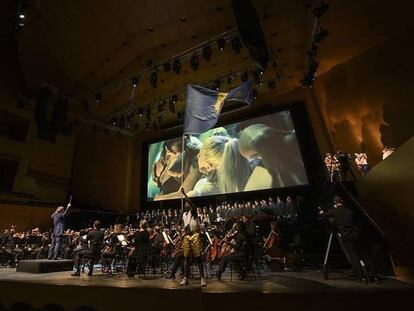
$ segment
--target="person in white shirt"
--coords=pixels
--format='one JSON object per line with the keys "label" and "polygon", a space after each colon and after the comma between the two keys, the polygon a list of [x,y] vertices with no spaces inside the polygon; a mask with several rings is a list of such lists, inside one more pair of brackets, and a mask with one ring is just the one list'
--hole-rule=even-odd
{"label": "person in white shirt", "polygon": [[202,261],[202,245],[200,229],[200,225],[198,219],[197,209],[182,189],[182,193],[186,198],[186,202],[184,208],[185,210],[182,216],[182,220],[184,228],[186,233],[183,239],[184,267],[184,276],[180,284],[182,286],[188,285],[189,265],[191,256],[193,258],[193,262],[197,263],[201,279],[201,286],[207,286],[204,276],[204,271]]}

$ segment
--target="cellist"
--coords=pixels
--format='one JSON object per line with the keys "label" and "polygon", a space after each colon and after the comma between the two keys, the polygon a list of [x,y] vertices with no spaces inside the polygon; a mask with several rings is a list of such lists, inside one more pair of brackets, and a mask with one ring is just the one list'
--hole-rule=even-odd
{"label": "cellist", "polygon": [[[216,272],[216,276],[220,281],[223,272],[224,272],[230,260],[242,260],[247,258],[249,251],[250,245],[249,247],[249,242],[247,238],[248,233],[247,232],[245,224],[241,221],[237,221],[236,227],[237,233],[234,238],[234,242],[232,245],[233,251],[229,253],[224,255],[221,259],[219,265],[219,269],[217,273]],[[240,280],[245,278],[245,271],[240,267],[239,271],[240,275]]]}

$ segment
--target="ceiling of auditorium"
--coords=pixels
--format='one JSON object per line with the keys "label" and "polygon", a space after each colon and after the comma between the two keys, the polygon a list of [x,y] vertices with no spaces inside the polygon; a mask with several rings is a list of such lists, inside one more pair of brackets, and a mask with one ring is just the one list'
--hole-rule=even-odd
{"label": "ceiling of auditorium", "polygon": [[[139,1],[129,0],[112,1],[107,0],[72,1],[34,0],[28,2],[25,29],[17,35],[19,61],[22,73],[29,90],[35,95],[42,82],[46,82],[75,99],[90,98],[92,111],[87,117],[106,122],[111,114],[126,107],[131,90],[130,78],[150,68],[147,63],[157,64],[236,27],[230,0],[143,0]],[[259,15],[270,53],[278,60],[278,67],[269,67],[264,76],[264,80],[279,78],[275,91],[264,85],[259,89],[259,94],[270,92],[276,96],[299,87],[303,73],[314,17],[312,13],[316,0],[252,0]],[[386,5],[384,1],[370,0],[358,1],[332,0],[323,25],[330,33],[321,44],[317,60],[320,64],[318,75],[381,42],[401,29],[401,25],[396,25],[395,20],[403,20],[404,11],[395,6]],[[146,105],[162,97],[172,95],[189,83],[201,83],[213,80],[219,76],[239,71],[252,65],[247,49],[243,48],[240,54],[235,53],[228,41],[223,52],[213,47],[212,61],[207,64],[200,54],[200,68],[196,72],[191,69],[189,61],[183,62],[181,75],[172,71],[165,73],[161,67],[158,71],[158,88],[152,88],[148,77],[139,82],[134,100],[136,105]],[[81,102],[74,100],[71,104],[71,111],[85,115]],[[95,94],[102,89],[103,101],[98,104],[94,103]],[[239,81],[235,81],[227,87],[238,85]],[[165,119],[176,117],[172,114]]]}

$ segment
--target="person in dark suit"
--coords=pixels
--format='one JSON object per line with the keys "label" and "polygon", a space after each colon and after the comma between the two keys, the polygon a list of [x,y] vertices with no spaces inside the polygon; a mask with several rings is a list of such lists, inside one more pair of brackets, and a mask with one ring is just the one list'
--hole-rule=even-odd
{"label": "person in dark suit", "polygon": [[[343,200],[338,196],[334,196],[334,207],[326,212],[320,211],[321,215],[327,218],[331,218],[334,222],[336,230],[338,231],[342,239],[345,248],[348,253],[354,273],[363,282],[367,282],[367,272],[369,275],[373,271],[372,267],[373,267],[372,261],[368,254],[366,247],[366,243],[364,243],[364,238],[361,234],[357,219],[357,216],[352,209],[344,205]],[[377,280],[377,276],[373,275],[371,278],[375,281]]]}
{"label": "person in dark suit", "polygon": [[98,260],[101,256],[101,251],[103,247],[104,233],[100,231],[101,223],[99,220],[96,220],[93,225],[93,229],[87,234],[86,239],[88,244],[87,248],[84,248],[76,252],[75,260],[74,264],[75,266],[76,272],[71,275],[76,277],[80,276],[80,264],[82,259],[86,257],[90,258],[89,269],[88,276],[92,276],[93,271],[94,259]]}
{"label": "person in dark suit", "polygon": [[51,217],[53,220],[53,227],[52,242],[49,249],[48,258],[49,260],[54,259],[54,260],[61,259],[59,256],[61,247],[62,239],[63,233],[64,235],[65,218],[71,205],[70,202],[65,209],[63,206],[59,206],[54,213],[52,213]]}

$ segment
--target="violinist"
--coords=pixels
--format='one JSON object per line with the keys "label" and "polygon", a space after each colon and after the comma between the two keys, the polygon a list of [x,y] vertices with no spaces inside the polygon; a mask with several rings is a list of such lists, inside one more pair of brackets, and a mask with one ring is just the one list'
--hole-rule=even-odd
{"label": "violinist", "polygon": [[175,279],[176,272],[177,272],[180,267],[181,267],[182,275],[184,271],[183,269],[184,259],[184,254],[182,246],[182,240],[185,235],[186,234],[184,229],[183,229],[179,231],[181,232],[177,232],[177,237],[173,240],[174,248],[173,252],[172,252],[171,256],[174,257],[174,261],[173,266],[171,270],[171,273],[167,275],[166,279]]}
{"label": "violinist", "polygon": [[148,223],[145,219],[140,222],[140,226],[139,230],[134,233],[133,241],[134,247],[133,251],[128,255],[129,258],[127,268],[127,273],[128,277],[134,277],[137,267],[142,269],[147,256],[149,250],[150,240],[150,235],[148,231]]}
{"label": "violinist", "polygon": [[[230,253],[224,255],[221,259],[219,265],[219,269],[216,275],[217,279],[221,280],[222,273],[224,272],[229,262],[233,260],[241,260],[246,259],[249,251],[248,232],[247,234],[246,225],[241,221],[236,222],[236,231],[235,235],[231,244],[233,249]],[[243,279],[245,278],[245,271],[240,266],[240,278]]]}
{"label": "violinist", "polygon": [[26,250],[28,258],[32,258],[39,259],[42,251],[41,244],[43,236],[40,232],[40,228],[36,228],[31,231],[31,234],[26,237],[27,239],[27,246]]}
{"label": "violinist", "polygon": [[197,209],[193,203],[188,197],[185,193],[184,189],[181,190],[186,199],[184,210],[185,210],[182,216],[183,225],[185,229],[185,235],[183,239],[184,269],[184,276],[180,284],[182,286],[188,285],[188,277],[189,273],[190,259],[193,258],[193,262],[196,262],[198,266],[201,279],[200,283],[202,287],[203,286],[207,286],[206,282],[204,278],[204,271],[202,261],[202,248],[201,233],[200,226],[198,218]]}
{"label": "violinist", "polygon": [[15,228],[13,225],[8,232],[5,232],[2,239],[0,247],[5,254],[7,259],[9,259],[9,263],[10,267],[14,268],[16,264],[16,263],[20,258],[22,254],[22,250],[18,248],[16,248],[16,242],[18,239]]}
{"label": "violinist", "polygon": [[123,225],[121,224],[116,224],[114,227],[114,231],[109,236],[109,237],[106,242],[101,255],[101,260],[102,266],[103,271],[105,271],[109,272],[111,269],[110,259],[114,256],[119,249],[121,245],[121,243],[118,237],[118,236],[123,234],[122,233]]}
{"label": "violinist", "polygon": [[90,260],[88,276],[92,276],[94,262],[94,258],[99,258],[101,253],[102,245],[103,245],[104,233],[100,231],[101,223],[100,221],[96,220],[93,225],[93,229],[87,234],[86,239],[88,243],[88,248],[83,249],[79,250],[76,254],[75,260],[75,264],[76,272],[71,275],[76,277],[80,276],[80,263],[82,258],[86,257],[90,258]]}

